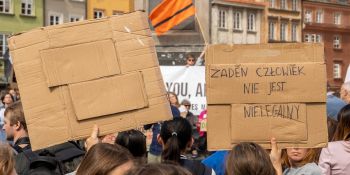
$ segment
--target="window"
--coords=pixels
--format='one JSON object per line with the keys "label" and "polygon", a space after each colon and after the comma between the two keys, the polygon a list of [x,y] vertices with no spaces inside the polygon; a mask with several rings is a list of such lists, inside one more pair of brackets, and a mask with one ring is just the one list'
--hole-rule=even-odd
{"label": "window", "polygon": [[55,25],[62,24],[63,22],[63,18],[61,14],[50,14],[49,19],[49,25]]}
{"label": "window", "polygon": [[275,39],[274,34],[275,36],[275,22],[270,21],[269,24],[269,40],[274,40]]}
{"label": "window", "polygon": [[297,40],[297,28],[298,24],[296,23],[292,23],[291,34],[291,40],[294,42],[298,41]]}
{"label": "window", "polygon": [[311,23],[312,21],[312,11],[310,10],[306,10],[305,13],[305,22],[307,23]]}
{"label": "window", "polygon": [[7,39],[8,35],[2,34],[0,32],[0,58],[4,58],[3,57],[6,51],[7,47]]}
{"label": "window", "polygon": [[250,31],[255,31],[255,14],[253,13],[249,13],[248,20],[248,25],[246,26],[248,26],[247,30]]}
{"label": "window", "polygon": [[11,13],[11,0],[0,0],[0,13]]}
{"label": "window", "polygon": [[336,35],[334,37],[333,44],[333,48],[338,49],[342,48],[341,47],[341,41],[340,36]]}
{"label": "window", "polygon": [[283,9],[287,9],[287,0],[281,0],[280,3],[280,8]]}
{"label": "window", "polygon": [[33,8],[34,8],[33,4],[34,6],[33,1],[35,0],[21,0],[21,14],[26,15],[33,15],[33,10],[34,12]]}
{"label": "window", "polygon": [[334,13],[334,24],[339,25],[341,24],[341,14],[339,13]]}
{"label": "window", "polygon": [[322,42],[322,37],[319,33],[318,35],[317,33],[315,42],[319,43]]}
{"label": "window", "polygon": [[282,41],[286,41],[286,31],[287,23],[283,22],[282,22],[280,26],[280,40]]}
{"label": "window", "polygon": [[226,11],[224,10],[219,10],[219,28],[226,28]]}
{"label": "window", "polygon": [[239,30],[240,28],[241,30],[241,12],[235,11],[233,13],[233,29]]}
{"label": "window", "polygon": [[296,0],[292,0],[292,9],[293,11],[297,11],[298,9],[298,1]]}
{"label": "window", "polygon": [[84,18],[82,16],[74,15],[70,15],[69,20],[71,21],[69,22],[74,22],[82,20]]}
{"label": "window", "polygon": [[311,35],[309,34],[305,34],[304,37],[304,42],[311,42]]}
{"label": "window", "polygon": [[318,10],[316,13],[316,23],[322,23],[323,21],[323,11],[322,10]]}
{"label": "window", "polygon": [[269,0],[269,7],[271,8],[275,8],[275,0]]}
{"label": "window", "polygon": [[341,78],[341,64],[337,63],[334,63],[333,68],[333,76],[336,80],[337,79]]}
{"label": "window", "polygon": [[94,19],[102,18],[104,15],[104,11],[102,10],[94,10]]}

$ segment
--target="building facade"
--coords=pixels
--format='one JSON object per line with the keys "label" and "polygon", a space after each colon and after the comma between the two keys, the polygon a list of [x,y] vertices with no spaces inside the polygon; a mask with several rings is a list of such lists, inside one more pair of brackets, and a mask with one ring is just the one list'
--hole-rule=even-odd
{"label": "building facade", "polygon": [[134,5],[135,0],[87,0],[87,19],[93,19],[100,18],[106,16],[108,16],[117,15],[134,11],[135,8]]}
{"label": "building facade", "polygon": [[303,2],[304,23],[305,27],[303,30],[303,38],[304,42],[319,42],[324,43],[325,50],[325,57],[327,69],[327,78],[329,84],[333,90],[339,90],[344,80],[348,66],[350,62],[350,1],[346,0],[308,0]]}
{"label": "building facade", "polygon": [[265,21],[266,21],[265,26],[266,31],[264,33],[265,36],[263,36],[268,43],[272,43],[279,42],[277,43],[292,42],[302,42],[302,4],[301,0],[265,0],[268,4],[266,8],[267,13]]}
{"label": "building facade", "polygon": [[43,0],[0,0],[0,84],[6,83],[4,62],[4,55],[7,49],[7,39],[10,35],[21,32],[30,30],[34,28],[43,26],[44,21],[43,14]]}
{"label": "building facade", "polygon": [[211,17],[211,43],[215,44],[219,43],[236,44],[251,44],[260,43],[264,42],[261,32],[264,25],[264,19],[265,9],[266,3],[262,2],[257,2],[253,0],[248,0],[244,1],[240,0],[214,0],[211,4],[212,8]]}
{"label": "building facade", "polygon": [[86,4],[85,0],[45,0],[45,26],[52,25],[62,24],[62,23],[78,21],[86,19]]}

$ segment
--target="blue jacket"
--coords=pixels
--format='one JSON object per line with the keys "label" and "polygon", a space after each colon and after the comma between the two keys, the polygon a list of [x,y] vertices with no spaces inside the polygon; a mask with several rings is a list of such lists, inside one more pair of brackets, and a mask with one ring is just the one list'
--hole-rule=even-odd
{"label": "blue jacket", "polygon": [[[160,123],[156,123],[149,125],[147,125],[143,128],[148,129],[153,126],[152,130],[153,134],[149,152],[154,155],[158,156],[161,155],[162,151],[162,146],[158,143],[157,138],[157,136],[160,132],[161,127],[161,123],[159,122]],[[177,107],[171,105],[171,109],[173,117],[173,118],[178,117],[180,117],[180,112]]]}

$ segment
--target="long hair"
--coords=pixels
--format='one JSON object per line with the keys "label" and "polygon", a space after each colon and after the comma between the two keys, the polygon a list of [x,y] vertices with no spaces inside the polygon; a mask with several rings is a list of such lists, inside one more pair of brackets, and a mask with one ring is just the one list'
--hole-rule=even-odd
{"label": "long hair", "polygon": [[[305,165],[309,163],[317,163],[319,158],[319,156],[321,149],[317,148],[298,148],[301,149],[307,149],[307,152],[305,156],[301,161],[297,163],[297,166],[300,167]],[[283,150],[282,155],[282,164],[287,165],[285,166],[290,167],[292,166],[290,162],[288,157],[287,152],[286,150]]]}
{"label": "long hair", "polygon": [[346,140],[349,139],[350,131],[350,104],[349,104],[345,106],[339,111],[337,118],[338,116],[338,124],[334,135],[333,140],[334,141]]}
{"label": "long hair", "polygon": [[164,148],[162,154],[162,160],[166,162],[169,161],[180,163],[180,159],[181,151],[183,151],[186,149],[192,138],[192,128],[190,123],[185,119],[181,117],[178,117],[174,119],[169,121],[164,122],[161,128],[160,135],[160,136],[164,143]]}
{"label": "long hair", "polygon": [[132,155],[130,154],[128,150],[123,147],[119,145],[115,145],[106,143],[99,143],[91,147],[91,148],[85,156],[78,169],[76,175],[106,175],[112,171],[116,168],[124,164],[132,161],[133,159]]}
{"label": "long hair", "polygon": [[3,175],[10,175],[14,169],[15,164],[13,154],[13,152],[9,145],[5,144],[0,142],[0,174]]}
{"label": "long hair", "polygon": [[176,100],[175,104],[172,104],[173,105],[178,108],[179,106],[180,108],[180,106],[177,94],[176,94],[173,92],[168,92],[169,103],[170,102],[171,104],[170,100],[170,99],[169,95],[173,95],[176,99]]}
{"label": "long hair", "polygon": [[268,154],[262,147],[255,143],[249,142],[244,142],[235,146],[230,152],[227,158],[226,163],[226,169],[225,174],[228,175],[258,175],[256,174],[263,175],[277,175],[275,170]]}

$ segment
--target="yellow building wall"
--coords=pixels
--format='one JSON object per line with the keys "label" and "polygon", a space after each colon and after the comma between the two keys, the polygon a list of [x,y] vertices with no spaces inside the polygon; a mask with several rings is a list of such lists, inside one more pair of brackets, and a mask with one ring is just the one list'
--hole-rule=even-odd
{"label": "yellow building wall", "polygon": [[94,9],[103,10],[104,12],[104,16],[112,16],[113,14],[113,12],[130,12],[134,11],[134,0],[87,0],[87,18],[89,19],[93,19],[94,17]]}

